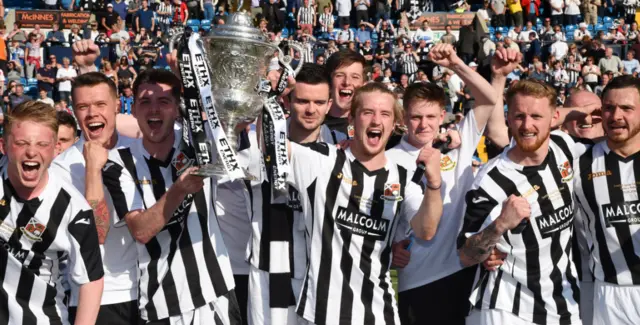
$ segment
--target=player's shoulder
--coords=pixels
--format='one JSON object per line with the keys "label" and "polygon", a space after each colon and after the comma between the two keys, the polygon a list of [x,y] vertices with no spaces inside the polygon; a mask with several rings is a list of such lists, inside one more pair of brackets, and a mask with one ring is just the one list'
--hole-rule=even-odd
{"label": "player's shoulder", "polygon": [[324,156],[330,156],[335,155],[338,149],[335,145],[329,143],[323,142],[312,142],[300,144],[292,142],[292,147],[296,150],[300,150]]}
{"label": "player's shoulder", "polygon": [[481,166],[477,173],[472,188],[478,188],[490,182],[493,182],[490,175],[494,172],[498,172],[505,173],[505,167],[503,163],[506,161],[506,155],[507,154],[503,153],[491,159],[486,163]]}
{"label": "player's shoulder", "polygon": [[67,198],[69,202],[69,212],[74,215],[79,212],[86,210],[90,210],[90,208],[83,193],[82,193],[71,183],[67,181],[63,176],[56,173],[50,171],[48,175],[48,185],[52,187],[51,191],[56,191],[59,193],[52,194],[57,201],[58,197]]}

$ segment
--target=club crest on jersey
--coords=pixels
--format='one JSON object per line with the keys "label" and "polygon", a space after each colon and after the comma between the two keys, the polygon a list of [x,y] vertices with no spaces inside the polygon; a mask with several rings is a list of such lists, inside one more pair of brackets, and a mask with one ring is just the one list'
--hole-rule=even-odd
{"label": "club crest on jersey", "polygon": [[347,133],[348,139],[351,139],[355,137],[355,130],[353,126],[354,125],[349,125],[347,129]]}
{"label": "club crest on jersey", "polygon": [[570,181],[573,177],[573,170],[569,162],[567,161],[566,161],[562,164],[557,166],[561,174],[562,180],[562,182],[566,182]]}
{"label": "club crest on jersey", "polygon": [[384,185],[384,191],[382,197],[381,195],[381,199],[391,201],[401,201],[404,199],[403,198],[400,194],[401,189],[401,185],[397,183],[388,183]]}
{"label": "club crest on jersey", "polygon": [[445,155],[441,157],[440,165],[441,171],[447,171],[451,170],[456,167],[456,162],[452,160],[449,156]]}
{"label": "club crest on jersey", "polygon": [[184,170],[192,165],[193,165],[194,160],[189,158],[182,152],[181,152],[173,159],[172,163],[176,169],[177,170],[177,174],[180,175]]}
{"label": "club crest on jersey", "polygon": [[38,220],[34,218],[31,218],[27,224],[26,226],[20,228],[24,235],[29,239],[33,241],[38,241],[38,242],[42,241],[41,235],[42,236],[46,228],[46,226],[38,222]]}

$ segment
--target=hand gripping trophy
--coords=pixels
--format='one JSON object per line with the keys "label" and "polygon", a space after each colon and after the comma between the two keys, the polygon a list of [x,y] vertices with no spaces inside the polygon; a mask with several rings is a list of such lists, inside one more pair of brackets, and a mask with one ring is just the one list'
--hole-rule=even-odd
{"label": "hand gripping trophy", "polygon": [[[183,127],[183,141],[199,169],[196,174],[207,177],[228,175],[232,179],[251,178],[239,165],[235,152],[237,145],[237,134],[234,129],[240,123],[254,120],[261,114],[265,117],[264,140],[269,162],[274,161],[269,172],[273,177],[274,188],[283,187],[288,167],[286,140],[286,123],[282,109],[275,98],[286,88],[287,76],[295,76],[302,66],[302,61],[294,72],[290,65],[291,57],[287,56],[258,29],[253,27],[252,18],[243,11],[231,14],[226,24],[213,28],[209,36],[203,37],[188,30],[175,32],[170,43],[171,52],[177,46],[177,56],[184,92],[182,109]],[[265,79],[268,65],[277,52],[280,66],[283,70],[277,89],[271,89],[270,83]],[[299,43],[292,42],[289,47],[302,53]],[[213,147],[217,151],[218,157],[216,164],[212,164]]]}

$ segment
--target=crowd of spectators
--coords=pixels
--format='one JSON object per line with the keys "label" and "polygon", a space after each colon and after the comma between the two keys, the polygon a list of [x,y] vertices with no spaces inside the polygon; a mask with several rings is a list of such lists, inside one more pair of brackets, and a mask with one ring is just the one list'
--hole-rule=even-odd
{"label": "crowd of spectators", "polygon": [[[638,74],[640,66],[636,57],[640,52],[640,47],[634,50],[638,39],[638,27],[635,20],[636,0],[487,0],[471,7],[466,1],[400,0],[251,0],[250,10],[258,27],[274,41],[291,40],[301,42],[305,50],[301,53],[291,52],[295,64],[303,60],[322,64],[331,54],[341,49],[359,51],[366,59],[369,79],[384,82],[400,96],[409,83],[423,81],[440,83],[448,92],[450,100],[448,109],[455,112],[471,106],[473,99],[456,75],[427,61],[428,50],[438,41],[456,45],[459,56],[469,65],[482,69],[498,47],[516,48],[524,54],[521,66],[508,77],[513,81],[528,77],[546,81],[558,88],[560,103],[572,88],[583,88],[598,93],[611,77],[621,74]],[[44,0],[44,8],[51,9],[91,11],[91,20],[84,26],[74,25],[63,31],[55,24],[45,33],[37,24],[34,29],[23,30],[18,22],[2,31],[8,54],[6,62],[1,61],[5,109],[26,100],[25,82],[37,82],[30,95],[67,109],[71,106],[70,97],[71,82],[76,74],[75,63],[68,57],[57,57],[47,50],[53,46],[69,46],[80,39],[90,39],[108,50],[101,56],[100,69],[117,83],[122,100],[122,113],[129,113],[132,100],[130,87],[137,74],[142,70],[156,66],[166,51],[173,26],[187,26],[205,35],[215,25],[224,24],[229,12],[242,3],[225,0],[52,0]],[[484,24],[464,27],[456,34],[450,26],[446,26],[444,33],[432,31],[427,20],[420,15],[434,10],[469,11],[473,9]]]}

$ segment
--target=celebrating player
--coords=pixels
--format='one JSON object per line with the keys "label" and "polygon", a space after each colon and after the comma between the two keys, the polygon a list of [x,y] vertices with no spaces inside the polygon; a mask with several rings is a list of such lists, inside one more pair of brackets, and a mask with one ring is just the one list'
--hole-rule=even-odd
{"label": "celebrating player", "polygon": [[553,87],[534,81],[519,81],[507,92],[508,113],[507,118],[515,143],[485,167],[478,176],[471,191],[466,194],[467,207],[463,227],[458,239],[459,254],[463,264],[468,266],[484,262],[494,247],[508,254],[502,266],[494,273],[480,268],[470,300],[474,307],[467,320],[467,324],[483,324],[580,323],[578,306],[579,289],[576,277],[577,272],[571,258],[574,206],[572,197],[573,187],[573,159],[581,155],[588,147],[560,131],[550,132],[551,127],[557,124],[560,115],[555,106],[557,95]]}
{"label": "celebrating player", "polygon": [[315,324],[355,324],[400,323],[390,279],[391,243],[400,219],[406,219],[420,238],[430,240],[435,234],[442,211],[440,168],[440,153],[430,145],[424,147],[417,159],[426,165],[425,173],[429,186],[424,196],[419,186],[411,181],[406,169],[394,163],[385,153],[385,147],[396,122],[400,119],[402,113],[393,93],[380,83],[370,83],[355,91],[350,114],[354,129],[354,141],[346,151],[323,143],[302,146],[289,141],[292,170],[290,183],[299,190],[300,204],[309,208],[304,215],[310,250],[308,269],[297,309],[299,315],[307,322]]}
{"label": "celebrating player", "polygon": [[139,269],[139,308],[143,319],[149,324],[240,324],[241,318],[234,292],[234,281],[224,242],[217,222],[212,200],[212,180],[190,174],[195,168],[186,163],[182,152],[180,130],[174,130],[174,123],[179,113],[181,82],[171,71],[151,69],[139,74],[133,86],[135,99],[132,113],[138,121],[144,138],[133,141],[130,147],[110,152],[104,173],[104,181],[113,199],[119,221],[125,223],[136,241]]}
{"label": "celebrating player", "polygon": [[640,214],[638,179],[640,179],[640,160],[638,156],[640,149],[640,80],[631,76],[621,76],[613,79],[603,91],[602,124],[608,140],[599,143],[581,156],[575,170],[575,192],[582,211],[582,221],[586,227],[588,248],[592,256],[591,265],[595,278],[593,308],[593,324],[640,324],[640,317],[635,306],[629,304],[640,297],[640,257],[635,248],[640,239],[638,222]]}
{"label": "celebrating player", "polygon": [[[462,62],[450,44],[440,44],[431,49],[430,54],[432,61],[455,72],[469,86],[476,101],[476,107],[468,113],[459,129],[462,139],[460,148],[448,152],[441,157],[440,168],[443,185],[442,195],[444,208],[437,235],[430,242],[417,238],[408,240],[403,230],[397,233],[400,245],[394,245],[394,261],[400,256],[410,256],[409,264],[399,270],[398,276],[399,304],[400,314],[403,324],[424,324],[428,323],[449,324],[463,324],[468,308],[468,298],[476,269],[470,268],[462,270],[456,248],[455,238],[462,224],[462,217],[464,210],[464,192],[473,184],[474,176],[472,170],[473,156],[488,120],[494,109],[497,95],[490,84],[481,76]],[[424,146],[430,145],[438,133],[440,125],[444,122],[446,96],[444,90],[435,84],[423,83],[414,83],[406,89],[403,99],[405,124],[407,128],[407,134],[398,145],[388,151],[397,163],[407,169],[410,175],[417,173],[415,180],[424,188],[430,184],[424,184],[421,170],[417,168],[416,159]],[[519,52],[501,49],[494,58],[493,68],[497,71],[518,61]],[[411,244],[411,250],[404,249]]]}
{"label": "celebrating player", "polygon": [[[4,136],[1,141],[7,160],[0,173],[1,192],[0,211],[2,222],[0,226],[0,242],[3,247],[0,252],[0,321],[5,324],[95,324],[103,288],[103,269],[93,213],[83,196],[55,173],[48,170],[55,153],[58,125],[55,108],[40,102],[28,101],[11,110],[5,117]],[[78,297],[75,322],[68,319],[67,306],[63,304],[64,290],[61,282],[66,277],[77,286],[71,293]],[[61,266],[66,259],[66,271]]]}

